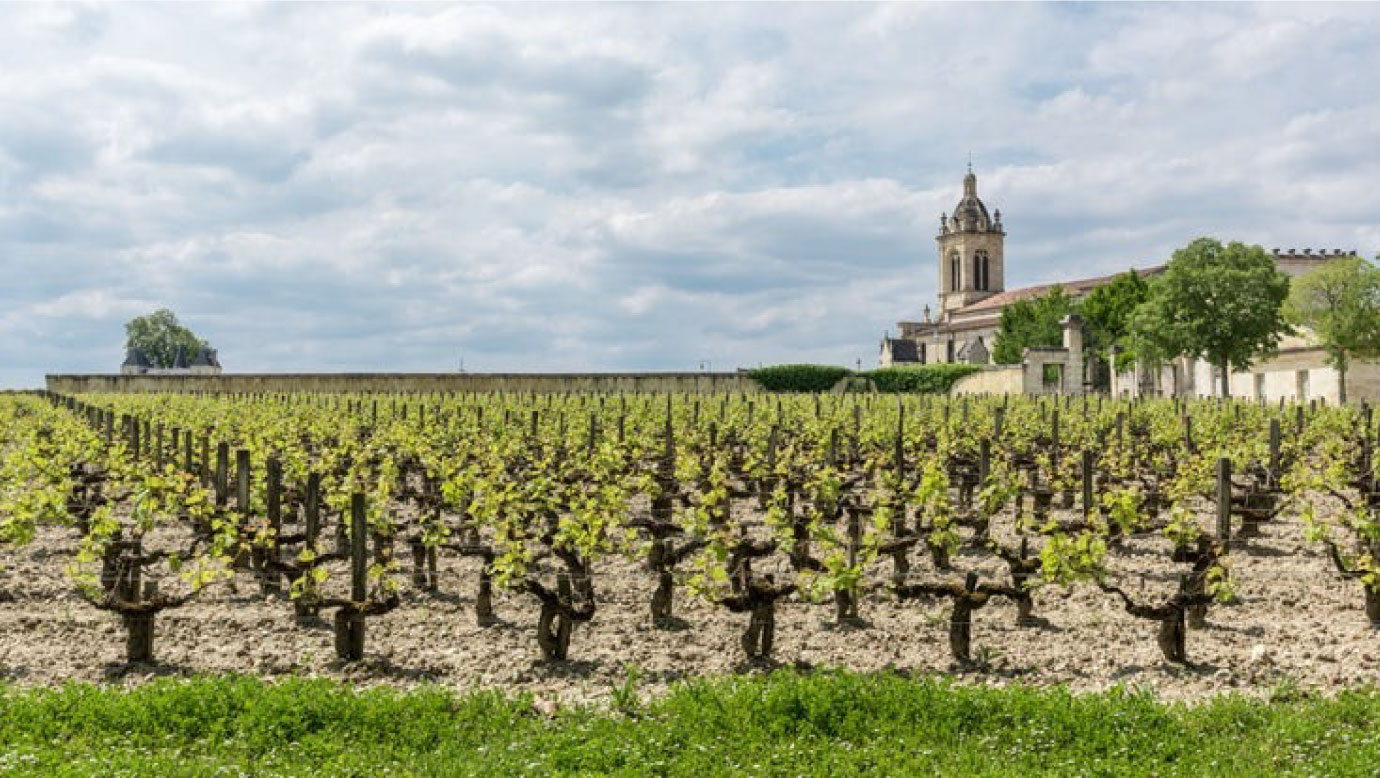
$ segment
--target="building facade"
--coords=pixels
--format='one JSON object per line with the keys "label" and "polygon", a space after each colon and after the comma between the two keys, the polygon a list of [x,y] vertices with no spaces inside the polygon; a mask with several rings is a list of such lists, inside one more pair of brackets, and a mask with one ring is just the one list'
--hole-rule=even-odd
{"label": "building facade", "polygon": [[[1075,300],[1112,281],[1116,276],[1110,275],[1006,289],[1005,232],[999,208],[990,212],[978,194],[976,177],[970,168],[963,180],[963,194],[951,214],[941,214],[937,236],[938,314],[927,304],[919,321],[898,321],[896,335],[885,334],[880,345],[880,365],[956,362],[988,365],[1004,308],[1014,302],[1039,298],[1058,285]],[[1328,399],[1338,395],[1340,376],[1324,363],[1324,352],[1306,335],[1286,337],[1276,357],[1230,377],[1232,395],[1272,400],[1281,398]],[[1139,368],[1112,377],[1113,393],[1185,395],[1211,395],[1219,389],[1211,366],[1194,360],[1179,360],[1156,371]],[[1274,248],[1272,253],[1278,269],[1293,277],[1310,271],[1328,260],[1357,253],[1353,251]],[[1380,365],[1355,364],[1347,376],[1347,396],[1373,396],[1380,400]],[[1072,386],[1088,387],[1087,375],[1072,375],[1056,383],[1061,392]],[[1163,273],[1164,265],[1134,269],[1144,278]],[[1087,361],[1079,359],[1067,367],[1085,374]],[[971,383],[980,384],[986,379],[976,376]],[[1081,333],[1073,336],[1081,343]]]}

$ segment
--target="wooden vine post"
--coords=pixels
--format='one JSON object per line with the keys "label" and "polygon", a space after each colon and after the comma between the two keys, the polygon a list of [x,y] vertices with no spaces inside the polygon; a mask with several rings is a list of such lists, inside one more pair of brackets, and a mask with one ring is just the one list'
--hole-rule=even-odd
{"label": "wooden vine post", "polygon": [[350,514],[350,591],[349,604],[342,605],[337,611],[334,618],[335,638],[335,649],[338,657],[344,661],[357,661],[363,658],[365,642],[365,623],[364,606],[368,599],[367,582],[368,566],[367,545],[368,529],[364,494],[356,492],[351,495]]}
{"label": "wooden vine post", "polygon": [[904,425],[905,413],[904,406],[898,399],[898,418],[893,452],[896,486],[892,501],[891,531],[894,540],[898,541],[890,551],[893,561],[892,580],[897,585],[903,584],[909,576],[910,567],[909,556],[909,549],[918,540],[918,536],[906,542],[908,533],[907,516],[907,477],[905,463],[904,440]]}
{"label": "wooden vine post", "polygon": [[1082,504],[1084,520],[1091,520],[1094,513],[1094,452],[1090,449],[1083,449],[1081,457]]}
{"label": "wooden vine post", "polygon": [[266,494],[267,537],[254,545],[253,555],[254,567],[260,578],[261,594],[265,596],[277,596],[281,594],[280,574],[277,566],[280,561],[281,507],[282,500],[281,463],[276,457],[269,457],[265,464]]}
{"label": "wooden vine post", "polygon": [[1231,458],[1226,457],[1219,457],[1217,464],[1216,472],[1217,478],[1216,508],[1217,527],[1216,532],[1218,541],[1225,546],[1231,541],[1231,508],[1232,486],[1231,480],[1232,468]]}
{"label": "wooden vine post", "polygon": [[[235,508],[239,518],[240,531],[242,536],[248,534],[248,524],[250,513],[250,452],[246,449],[237,449],[236,454],[236,487]],[[234,566],[238,569],[243,569],[250,565],[251,560],[247,550],[242,549],[234,556]]]}
{"label": "wooden vine post", "polygon": [[229,477],[228,472],[229,450],[228,443],[222,441],[217,444],[216,468],[214,484],[216,507],[223,508],[228,504],[229,496]]}
{"label": "wooden vine post", "polygon": [[1269,476],[1271,488],[1278,488],[1281,475],[1281,454],[1280,450],[1281,438],[1281,431],[1279,418],[1271,418],[1269,425]]}

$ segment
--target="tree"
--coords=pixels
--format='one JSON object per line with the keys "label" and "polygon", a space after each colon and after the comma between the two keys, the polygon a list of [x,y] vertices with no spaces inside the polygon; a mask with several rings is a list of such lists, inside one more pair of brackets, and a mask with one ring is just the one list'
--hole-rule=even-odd
{"label": "tree", "polygon": [[1005,307],[1002,312],[999,329],[996,335],[992,354],[995,363],[1012,364],[1021,362],[1025,348],[1062,345],[1062,319],[1074,311],[1074,301],[1057,284],[1042,296],[1029,300],[1021,300]]}
{"label": "tree", "polygon": [[1222,395],[1229,395],[1229,375],[1233,369],[1246,369],[1254,359],[1274,353],[1282,335],[1292,331],[1283,315],[1283,305],[1289,290],[1289,278],[1277,269],[1272,258],[1261,247],[1232,242],[1224,246],[1216,239],[1203,237],[1176,251],[1163,274],[1151,281],[1149,298],[1137,309],[1132,322],[1133,339],[1158,357],[1187,357],[1206,360],[1220,370]]}
{"label": "tree", "polygon": [[1311,330],[1327,353],[1327,362],[1338,370],[1340,377],[1340,401],[1346,402],[1346,374],[1349,362],[1356,358],[1366,359],[1380,357],[1380,270],[1359,256],[1348,256],[1329,261],[1320,267],[1293,280],[1284,308],[1286,320]]}
{"label": "tree", "polygon": [[[1094,387],[1107,388],[1110,377],[1106,362],[1108,350],[1115,345],[1128,346],[1133,313],[1149,296],[1149,284],[1132,269],[1117,276],[1108,284],[1095,288],[1078,303],[1078,310],[1084,321],[1084,342],[1089,364],[1098,366],[1094,372]],[[1123,365],[1114,365],[1109,368],[1116,369]]]}
{"label": "tree", "polygon": [[184,348],[189,359],[201,348],[210,346],[208,342],[199,338],[191,331],[179,323],[176,316],[171,310],[164,308],[147,315],[134,318],[125,324],[127,337],[125,349],[139,349],[153,367],[166,368],[173,366],[179,346]]}

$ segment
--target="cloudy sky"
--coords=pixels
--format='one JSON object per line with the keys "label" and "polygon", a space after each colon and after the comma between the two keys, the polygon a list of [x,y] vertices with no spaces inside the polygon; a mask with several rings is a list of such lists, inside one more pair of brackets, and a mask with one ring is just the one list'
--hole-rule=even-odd
{"label": "cloudy sky", "polygon": [[881,334],[935,299],[937,218],[957,201],[970,152],[986,204],[1004,212],[1009,287],[1153,264],[1202,234],[1272,246],[1380,250],[1380,5],[1154,5],[771,5],[68,5],[0,6],[0,386],[37,386],[45,372],[105,372],[119,367],[125,320],[166,305],[216,346],[228,371],[449,370],[493,371],[729,368],[787,361],[874,364]]}

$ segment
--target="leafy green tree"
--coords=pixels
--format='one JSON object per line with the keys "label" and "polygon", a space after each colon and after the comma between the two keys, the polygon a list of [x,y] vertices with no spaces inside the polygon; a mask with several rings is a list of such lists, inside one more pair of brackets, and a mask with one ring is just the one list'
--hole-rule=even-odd
{"label": "leafy green tree", "polygon": [[995,363],[1012,364],[1021,362],[1024,350],[1029,347],[1062,346],[1062,331],[1061,320],[1075,310],[1074,302],[1060,286],[1056,285],[1042,296],[1028,300],[1020,300],[1003,308],[999,329],[996,335],[992,354]]}
{"label": "leafy green tree", "polygon": [[1318,268],[1293,280],[1284,310],[1286,319],[1291,323],[1311,330],[1327,353],[1327,362],[1338,370],[1340,377],[1340,401],[1346,402],[1346,372],[1351,359],[1370,359],[1380,357],[1380,270],[1358,255],[1333,259]]}
{"label": "leafy green tree", "polygon": [[154,367],[166,368],[173,367],[179,345],[184,348],[189,359],[195,355],[198,349],[209,346],[208,342],[198,337],[190,330],[179,323],[176,316],[171,310],[164,308],[147,315],[134,318],[125,324],[127,338],[125,348],[138,348]]}
{"label": "leafy green tree", "polygon": [[1129,337],[1132,317],[1137,307],[1147,299],[1150,285],[1132,269],[1117,276],[1108,284],[1095,288],[1078,303],[1078,311],[1084,319],[1084,341],[1088,364],[1094,365],[1093,382],[1095,387],[1104,389],[1109,387],[1111,368],[1124,368],[1124,364],[1113,366],[1107,365],[1107,353],[1112,346],[1117,345],[1129,348],[1123,354],[1123,360],[1131,357]]}
{"label": "leafy green tree", "polygon": [[1133,340],[1158,357],[1185,357],[1204,359],[1221,370],[1221,394],[1228,395],[1230,371],[1247,368],[1254,359],[1274,353],[1282,335],[1291,331],[1283,315],[1283,304],[1289,292],[1289,278],[1277,269],[1271,256],[1261,247],[1232,242],[1224,246],[1214,238],[1203,237],[1176,251],[1163,273],[1151,282],[1149,297],[1137,310],[1132,321]]}

